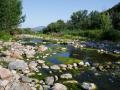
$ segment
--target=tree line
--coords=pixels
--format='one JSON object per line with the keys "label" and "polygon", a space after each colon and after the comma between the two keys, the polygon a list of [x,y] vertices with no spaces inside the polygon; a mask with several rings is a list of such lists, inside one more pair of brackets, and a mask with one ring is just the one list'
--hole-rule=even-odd
{"label": "tree line", "polygon": [[48,28],[45,28],[44,33],[55,32],[60,32],[62,30],[67,30],[65,29],[74,30],[94,30],[98,29],[101,30],[105,30],[103,31],[108,30],[115,29],[120,30],[120,3],[116,5],[112,8],[108,10],[101,12],[95,11],[91,11],[89,14],[87,10],[82,10],[75,12],[71,15],[70,20],[69,20],[66,22],[62,21],[64,20],[59,20],[55,22],[51,23],[46,27]]}
{"label": "tree line", "polygon": [[55,22],[50,23],[43,31],[43,33],[48,33],[65,34],[72,35],[81,36],[93,39],[106,40],[119,41],[120,39],[120,3],[118,3],[118,4],[111,8],[107,10],[102,12],[94,11],[89,12],[86,10],[82,10],[75,12],[70,16],[70,20],[69,20],[66,22],[62,21],[64,20],[59,20]]}

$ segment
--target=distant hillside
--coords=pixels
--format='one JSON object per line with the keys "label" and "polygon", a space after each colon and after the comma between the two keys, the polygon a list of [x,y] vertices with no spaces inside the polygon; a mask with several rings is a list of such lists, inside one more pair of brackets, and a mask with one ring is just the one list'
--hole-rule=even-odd
{"label": "distant hillside", "polygon": [[120,12],[120,3],[118,3],[118,4],[109,9],[108,12],[113,13],[113,12],[118,13]]}
{"label": "distant hillside", "polygon": [[33,30],[31,31],[41,31],[46,27],[44,26],[39,26],[31,29]]}

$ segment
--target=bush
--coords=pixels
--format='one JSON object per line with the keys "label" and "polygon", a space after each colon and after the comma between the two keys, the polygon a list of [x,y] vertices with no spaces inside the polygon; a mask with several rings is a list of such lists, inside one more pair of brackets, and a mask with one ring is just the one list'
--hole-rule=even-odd
{"label": "bush", "polygon": [[9,32],[1,31],[0,32],[0,40],[5,40],[6,41],[11,39],[12,37]]}
{"label": "bush", "polygon": [[83,30],[85,31],[82,30],[80,31],[79,32],[79,36],[86,37],[90,39],[98,40],[100,38],[101,34],[101,30]]}
{"label": "bush", "polygon": [[109,31],[104,31],[101,36],[101,39],[104,40],[116,41],[120,41],[120,31],[116,30],[107,30]]}

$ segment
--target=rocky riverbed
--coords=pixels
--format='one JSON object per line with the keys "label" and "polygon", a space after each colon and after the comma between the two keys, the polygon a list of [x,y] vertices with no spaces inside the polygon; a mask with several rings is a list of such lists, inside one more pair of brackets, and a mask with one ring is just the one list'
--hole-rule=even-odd
{"label": "rocky riverbed", "polygon": [[[62,42],[65,40],[57,40],[57,43],[47,39],[39,39],[41,38],[33,39],[28,39],[22,38],[24,39],[20,39],[17,41],[12,41],[8,42],[0,41],[0,90],[85,90],[115,90],[119,90],[120,88],[120,57],[118,52],[117,55],[111,55],[111,50],[109,55],[109,53],[99,53],[98,50],[103,48],[94,49],[90,46],[88,47],[85,43],[77,44],[73,41],[68,40],[67,42]],[[115,48],[115,50],[120,50]]]}

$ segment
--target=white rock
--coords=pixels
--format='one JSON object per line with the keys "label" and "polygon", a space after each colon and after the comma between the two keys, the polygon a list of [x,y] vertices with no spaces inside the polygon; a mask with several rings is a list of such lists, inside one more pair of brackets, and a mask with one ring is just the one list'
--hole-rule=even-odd
{"label": "white rock", "polygon": [[55,83],[53,87],[52,86],[52,90],[67,90],[67,87],[62,84],[58,83]]}
{"label": "white rock", "polygon": [[72,74],[66,73],[68,74],[63,74],[59,77],[61,78],[64,79],[72,79]]}
{"label": "white rock", "polygon": [[83,89],[92,90],[96,90],[97,87],[96,86],[94,83],[91,83],[83,82],[81,86],[82,86]]}
{"label": "white rock", "polygon": [[78,63],[80,64],[78,65],[84,66],[84,62],[82,61]]}
{"label": "white rock", "polygon": [[47,85],[53,85],[54,81],[54,77],[52,76],[50,77],[46,77],[45,81]]}
{"label": "white rock", "polygon": [[60,70],[60,67],[57,65],[53,65],[49,67],[53,70]]}

